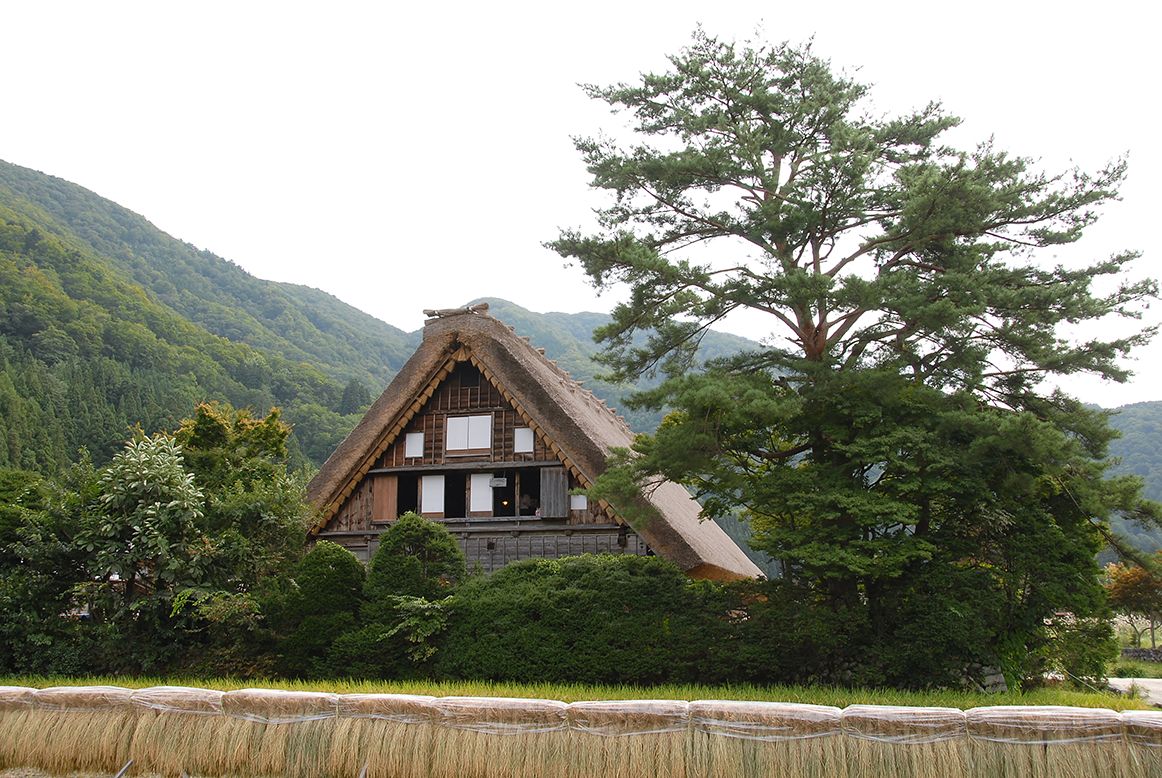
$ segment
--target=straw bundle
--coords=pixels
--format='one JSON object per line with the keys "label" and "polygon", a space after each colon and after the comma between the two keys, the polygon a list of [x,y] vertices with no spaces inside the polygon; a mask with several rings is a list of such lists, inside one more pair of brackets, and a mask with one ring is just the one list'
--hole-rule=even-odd
{"label": "straw bundle", "polygon": [[1123,725],[1123,735],[1127,750],[1127,756],[1123,766],[1123,775],[1127,778],[1143,778],[1162,775],[1162,711],[1125,711],[1121,713]]}
{"label": "straw bundle", "polygon": [[234,773],[309,778],[326,775],[331,739],[337,714],[338,694],[261,689],[243,689],[224,693],[222,700],[223,709],[228,718],[221,738],[216,740],[211,758],[219,768],[213,772],[218,775]]}
{"label": "straw bundle", "polygon": [[211,772],[217,767],[211,746],[226,728],[222,703],[223,692],[196,688],[160,686],[134,691],[130,700],[140,713],[130,747],[130,753],[137,769],[175,775],[182,773],[203,774]]}
{"label": "straw bundle", "polygon": [[567,739],[565,703],[552,700],[502,698],[446,697],[434,701],[439,720],[431,754],[430,775],[435,778],[536,778],[563,774],[566,770]]}
{"label": "straw bundle", "polygon": [[54,687],[33,691],[33,708],[25,714],[19,731],[15,732],[11,747],[24,766],[38,768],[55,773],[74,771],[97,771],[116,772],[130,759],[129,747],[137,717],[130,700],[131,690],[119,687],[93,686],[89,687]]}
{"label": "straw bundle", "polygon": [[637,700],[625,701],[575,702],[568,706],[570,769],[577,778],[600,776],[604,778],[635,778],[646,775],[654,775],[666,778],[684,778],[686,774],[686,749],[689,702],[674,700]]}
{"label": "straw bundle", "polygon": [[847,707],[842,713],[842,725],[845,736],[850,775],[856,778],[891,776],[922,778],[956,778],[967,775],[965,755],[965,713],[959,709],[934,707],[856,706]]}
{"label": "straw bundle", "polygon": [[367,778],[423,778],[427,776],[434,729],[433,718],[436,714],[431,696],[384,694],[353,694],[340,696],[329,762],[330,775],[356,777],[364,766],[368,767]]}
{"label": "straw bundle", "polygon": [[1001,778],[1016,776],[1023,778],[1065,778],[1115,774],[1127,755],[1122,739],[1121,715],[1111,710],[1050,706],[1036,707],[1014,706],[996,706],[970,709],[966,712],[970,745],[970,764],[973,775]]}
{"label": "straw bundle", "polygon": [[778,778],[789,775],[805,778],[829,778],[845,770],[840,708],[801,704],[727,701],[693,701],[689,704],[690,738],[688,773],[692,778]]}
{"label": "straw bundle", "polygon": [[35,689],[26,687],[0,686],[0,768],[22,766],[24,759],[23,754],[18,751],[19,734],[27,728],[26,722],[32,710]]}

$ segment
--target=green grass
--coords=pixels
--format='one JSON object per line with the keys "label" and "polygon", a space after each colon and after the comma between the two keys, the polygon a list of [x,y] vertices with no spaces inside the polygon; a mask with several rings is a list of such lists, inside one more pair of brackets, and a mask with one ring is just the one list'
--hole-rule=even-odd
{"label": "green grass", "polygon": [[77,677],[11,676],[0,678],[0,685],[42,687],[60,685],[115,685],[134,688],[162,685],[188,686],[224,690],[252,687],[347,693],[402,693],[441,696],[491,696],[554,699],[562,701],[632,699],[721,699],[807,703],[845,707],[852,704],[955,707],[965,709],[981,706],[1004,705],[1051,705],[1110,708],[1116,710],[1148,708],[1143,701],[1107,692],[1081,691],[1052,686],[1021,693],[987,694],[945,690],[910,692],[888,689],[853,689],[833,687],[765,687],[746,685],[707,686],[698,685],[610,686],[575,684],[532,684],[479,682],[381,681],[324,680],[314,681],[293,681],[266,679],[202,678],[164,678],[101,676]]}
{"label": "green grass", "polygon": [[1162,678],[1162,663],[1131,659],[1122,657],[1109,668],[1110,677],[1147,678]]}

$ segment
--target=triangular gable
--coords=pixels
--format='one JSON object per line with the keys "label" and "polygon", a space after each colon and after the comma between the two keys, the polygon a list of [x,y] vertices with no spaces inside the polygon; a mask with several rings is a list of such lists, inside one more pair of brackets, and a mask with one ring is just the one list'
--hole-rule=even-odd
{"label": "triangular gable", "polygon": [[[593,482],[577,466],[563,449],[546,434],[545,428],[502,383],[495,372],[474,355],[468,347],[461,344],[457,350],[446,359],[414,400],[404,405],[395,420],[371,446],[359,465],[348,478],[346,484],[338,494],[323,510],[311,531],[315,533],[324,529],[380,458],[396,443],[415,417],[423,412],[442,385],[461,363],[468,363],[478,370],[483,378],[493,386],[503,399],[558,461],[575,477],[582,488],[590,488]],[[603,500],[598,503],[601,510],[612,523],[625,524],[608,503]]]}

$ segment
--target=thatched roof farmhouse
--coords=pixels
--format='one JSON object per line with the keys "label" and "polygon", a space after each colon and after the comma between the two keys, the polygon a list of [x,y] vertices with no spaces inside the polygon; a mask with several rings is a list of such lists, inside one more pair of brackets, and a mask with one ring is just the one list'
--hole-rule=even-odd
{"label": "thatched roof farmhouse", "polygon": [[366,560],[375,550],[378,535],[407,510],[443,522],[462,544],[470,566],[490,571],[518,559],[592,553],[658,554],[675,562],[692,576],[715,579],[754,577],[762,573],[715,523],[699,520],[699,505],[682,486],[666,481],[647,495],[654,517],[633,529],[609,504],[591,502],[574,490],[588,488],[605,467],[611,449],[630,446],[633,436],[623,419],[503,323],[487,314],[487,306],[429,312],[420,347],[360,422],[325,463],[309,487],[309,498],[323,510],[312,535],[342,544]]}

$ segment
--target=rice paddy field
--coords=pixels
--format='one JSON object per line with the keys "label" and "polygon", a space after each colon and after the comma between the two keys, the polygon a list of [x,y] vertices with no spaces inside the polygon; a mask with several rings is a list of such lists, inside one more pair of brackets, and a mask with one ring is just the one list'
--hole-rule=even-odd
{"label": "rice paddy field", "polygon": [[278,683],[254,679],[0,678],[0,778],[29,778],[46,775],[163,776],[332,778],[572,778],[657,776],[661,778],[889,778],[1079,778],[1093,776],[1140,778],[1162,775],[1162,712],[1146,710],[1139,699],[1053,688],[1008,695],[786,687],[704,686],[621,687],[549,684],[316,682]]}

